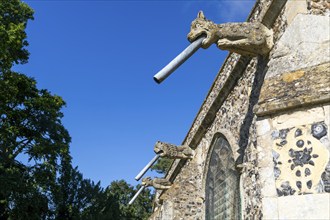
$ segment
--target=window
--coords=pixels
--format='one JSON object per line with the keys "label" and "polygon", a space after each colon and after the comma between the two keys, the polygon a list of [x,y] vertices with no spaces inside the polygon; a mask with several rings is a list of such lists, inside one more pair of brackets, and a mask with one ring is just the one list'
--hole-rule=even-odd
{"label": "window", "polygon": [[210,153],[211,153],[206,177],[205,188],[205,194],[206,216],[206,220],[223,220],[240,219],[240,209],[239,186],[239,174],[235,167],[235,160],[230,146],[227,140],[222,135],[218,135],[213,142]]}

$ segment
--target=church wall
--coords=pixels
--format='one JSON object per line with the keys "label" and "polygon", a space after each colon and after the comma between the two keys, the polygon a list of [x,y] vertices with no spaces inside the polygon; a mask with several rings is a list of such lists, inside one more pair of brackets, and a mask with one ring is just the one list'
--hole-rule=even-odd
{"label": "church wall", "polygon": [[[195,150],[194,158],[186,161],[176,160],[166,177],[174,183],[171,188],[159,193],[156,199],[157,205],[150,219],[168,220],[173,219],[205,219],[205,199],[206,175],[210,161],[210,148],[216,134],[220,133],[229,141],[240,175],[241,213],[242,219],[329,219],[330,196],[330,159],[329,130],[330,126],[329,85],[329,55],[325,46],[330,45],[326,36],[316,34],[325,28],[326,10],[311,7],[312,4],[304,1],[288,1],[272,25],[275,45],[268,58],[258,57],[247,59],[235,53],[230,54],[222,67],[189,132],[183,143]],[[273,1],[258,1],[248,20],[262,20]],[[299,12],[305,15],[298,15],[299,24],[294,24]],[[226,83],[236,77],[233,85]],[[294,146],[286,148],[281,147],[285,141],[287,146]],[[214,103],[220,103],[214,112]],[[300,147],[302,140],[306,146]],[[221,93],[225,97],[219,100]],[[322,25],[314,25],[320,21]],[[298,159],[300,154],[303,159]],[[307,32],[311,35],[306,37]]]}
{"label": "church wall", "polygon": [[191,160],[187,161],[184,167],[182,167],[180,172],[173,183],[172,187],[159,197],[166,205],[171,204],[172,209],[167,209],[163,208],[162,219],[168,219],[164,217],[172,212],[172,219],[204,219],[205,213],[205,176],[207,164],[206,164],[210,146],[215,134],[219,133],[223,134],[231,145],[234,155],[235,160],[240,161],[243,156],[240,152],[247,148],[248,154],[244,160],[245,162],[241,170],[249,175],[241,175],[244,190],[242,192],[245,201],[246,207],[242,207],[247,215],[257,215],[257,212],[261,212],[261,207],[256,208],[257,204],[261,204],[260,197],[260,192],[255,190],[257,182],[257,173],[252,164],[257,162],[256,155],[255,146],[249,144],[249,139],[253,138],[254,129],[250,129],[251,124],[255,122],[252,112],[252,105],[249,109],[249,104],[257,101],[249,96],[257,91],[254,90],[258,83],[254,77],[258,64],[257,58],[253,58],[245,70],[242,78],[239,80],[237,85],[229,95],[216,115],[216,119],[200,142],[198,146],[195,150],[195,157]]}
{"label": "church wall", "polygon": [[[330,138],[329,134],[330,118],[329,106],[330,98],[330,43],[329,16],[324,16],[317,10],[317,15],[299,14],[294,17],[283,35],[271,53],[270,60],[267,66],[267,71],[256,112],[258,116],[257,124],[258,144],[258,152],[262,199],[263,219],[330,219]],[[312,9],[309,14],[315,14]]]}

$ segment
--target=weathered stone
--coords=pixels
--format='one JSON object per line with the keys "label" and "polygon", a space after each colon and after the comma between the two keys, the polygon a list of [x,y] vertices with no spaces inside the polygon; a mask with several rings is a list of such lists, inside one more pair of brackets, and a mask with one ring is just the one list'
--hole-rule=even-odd
{"label": "weathered stone", "polygon": [[278,219],[284,220],[293,219],[291,220],[302,219],[300,220],[307,219],[330,219],[330,194],[310,194],[308,195],[291,196],[281,197],[278,198]]}
{"label": "weathered stone", "polygon": [[298,13],[299,14],[307,14],[308,11],[307,6],[307,1],[301,1],[293,0],[289,0],[286,5],[285,15],[287,19],[288,24],[290,25]]}
{"label": "weathered stone", "polygon": [[[304,109],[297,111],[291,111],[285,114],[280,115],[272,118],[273,119],[269,122],[271,123],[273,128],[280,130],[282,130],[286,128],[296,127],[301,125],[310,124],[321,121],[324,119],[325,115],[324,111],[322,107],[315,107],[317,108]],[[279,132],[276,130],[272,132],[274,133]]]}
{"label": "weathered stone", "polygon": [[327,0],[307,0],[308,5],[307,9],[308,8],[310,14],[321,15],[330,15],[330,2]]}
{"label": "weathered stone", "polygon": [[275,172],[271,166],[267,166],[269,167],[261,168],[259,170],[260,175],[261,191],[263,197],[276,197],[277,193],[276,194],[275,180],[274,178]]}
{"label": "weathered stone", "polygon": [[173,184],[166,179],[162,178],[155,178],[153,179],[149,177],[145,177],[147,178],[143,178],[142,181],[141,185],[146,186],[144,187],[148,187],[150,186],[158,190],[160,190],[169,189],[171,186]]}
{"label": "weathered stone", "polygon": [[189,146],[185,145],[180,146],[176,146],[172,144],[157,141],[154,147],[154,152],[162,157],[164,157],[172,159],[189,159],[193,158],[194,154],[194,152]]}
{"label": "weathered stone", "polygon": [[267,115],[285,111],[296,108],[316,104],[330,102],[330,62],[324,64],[299,70],[300,71],[282,73],[270,78],[266,79],[262,88],[258,106],[255,110],[257,115],[264,116],[262,115]]}
{"label": "weathered stone", "polygon": [[263,219],[278,219],[278,202],[277,198],[264,198],[262,202],[263,212]]}
{"label": "weathered stone", "polygon": [[200,35],[206,35],[206,39],[204,39],[202,43],[202,47],[206,49],[214,43],[216,43],[219,48],[223,50],[228,50],[232,52],[238,53],[242,55],[254,56],[259,55],[265,55],[269,52],[273,45],[273,35],[272,30],[268,29],[266,26],[259,22],[225,23],[227,24],[216,24],[209,20],[205,19],[203,12],[199,12],[198,17],[192,22],[191,29],[188,35],[188,40],[192,42],[196,40]]}
{"label": "weathered stone", "polygon": [[[326,146],[315,137],[311,128],[314,125],[324,125],[320,122],[312,125],[306,125],[289,129],[283,129],[287,135],[281,137],[281,136],[274,140],[273,149],[275,157],[274,158],[275,164],[274,169],[280,169],[280,176],[275,176],[276,180],[276,187],[278,190],[278,196],[283,196],[291,195],[291,189],[300,194],[311,193],[315,193],[319,191],[321,186],[318,185],[321,179],[322,174],[330,161],[329,159],[330,153]],[[288,144],[284,146],[277,145],[277,142],[281,142],[284,137],[288,142]],[[302,134],[296,137],[297,130]],[[305,175],[302,175],[303,171]],[[283,183],[287,183],[284,186]]]}
{"label": "weathered stone", "polygon": [[318,65],[323,63],[330,62],[330,34],[329,36],[330,28],[330,18],[325,16],[306,15],[298,14],[295,18],[291,25],[290,24],[272,52],[272,58],[268,64],[268,68],[266,76],[266,80],[283,73],[293,72],[304,68]]}
{"label": "weathered stone", "polygon": [[257,122],[257,130],[258,136],[261,136],[265,134],[271,130],[271,129],[270,125],[269,120],[265,119],[266,120],[258,121]]}
{"label": "weathered stone", "polygon": [[[220,195],[227,199],[233,198],[231,193],[221,192],[227,187],[221,187],[218,183],[229,183],[233,186],[237,186],[235,181],[225,181],[229,177],[228,173],[236,171],[240,174],[239,182],[242,211],[242,219],[297,219],[301,219],[297,212],[305,208],[302,203],[297,206],[290,204],[291,211],[283,203],[284,199],[292,197],[299,198],[295,195],[312,192],[315,200],[320,193],[330,192],[330,161],[324,169],[330,152],[329,132],[325,135],[319,131],[319,127],[311,125],[323,122],[327,130],[330,126],[326,116],[330,108],[326,106],[320,106],[321,102],[313,103],[314,99],[320,100],[323,94],[329,94],[329,90],[326,85],[328,64],[322,60],[327,58],[315,56],[317,65],[310,66],[310,60],[307,67],[298,67],[292,71],[288,69],[289,65],[277,66],[283,70],[270,77],[264,78],[268,65],[282,57],[274,57],[279,53],[274,47],[269,56],[270,61],[263,57],[250,58],[233,53],[229,54],[215,80],[183,143],[194,149],[195,155],[190,160],[183,159],[175,161],[166,176],[173,184],[170,189],[160,192],[158,197],[160,201],[157,213],[152,216],[152,220],[185,219],[207,219],[206,210],[213,210],[214,219],[226,219],[231,209],[226,206]],[[273,39],[276,46],[280,47],[278,40],[283,38],[288,29],[286,17],[288,7],[282,8],[286,1],[270,0],[259,0],[249,16],[248,22],[260,22],[269,29],[273,28]],[[227,139],[232,153],[230,157],[226,157],[226,153],[220,150],[213,150],[212,145],[220,136]],[[264,117],[256,116],[253,111],[253,107],[263,99],[266,109],[275,109],[276,116],[266,113]],[[324,199],[322,209],[318,215],[308,215],[316,217],[325,215],[324,204],[330,205]],[[279,111],[278,106],[283,110],[282,102],[291,108],[290,112]],[[292,53],[299,53],[298,43],[289,51],[288,56]],[[303,50],[318,47],[307,43],[302,43]],[[261,90],[262,82],[269,87],[276,85],[276,89]],[[285,102],[296,99],[296,96],[305,98],[291,104]],[[247,29],[241,29],[243,35],[253,33]],[[318,210],[317,203],[305,207]],[[302,65],[301,57],[296,57],[298,63],[292,65]],[[295,10],[291,10],[291,18],[295,17]],[[313,96],[307,96],[309,91],[313,91]],[[303,109],[301,103],[309,103]],[[231,29],[235,34],[241,30]],[[231,166],[225,167],[229,160]],[[314,138],[312,133],[313,129],[316,133]],[[218,155],[212,158],[212,152]],[[276,204],[281,198],[281,205]],[[320,29],[313,27],[312,31]],[[272,82],[272,77],[278,77]],[[300,40],[305,36],[298,36]],[[295,6],[292,0],[291,7]],[[286,215],[287,209],[290,215]],[[300,52],[306,55],[305,51]],[[303,7],[298,10],[303,11]],[[290,58],[285,61],[290,62]]]}

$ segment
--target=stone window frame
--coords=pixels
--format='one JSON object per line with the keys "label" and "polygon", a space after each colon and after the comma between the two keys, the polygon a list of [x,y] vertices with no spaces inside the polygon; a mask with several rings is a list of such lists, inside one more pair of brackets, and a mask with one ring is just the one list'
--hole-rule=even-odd
{"label": "stone window frame", "polygon": [[[238,138],[235,138],[230,131],[223,129],[218,129],[213,135],[212,140],[208,146],[207,154],[206,155],[205,159],[203,175],[202,182],[202,187],[205,200],[206,198],[205,192],[207,181],[206,182],[207,176],[207,174],[209,170],[209,164],[214,147],[214,144],[216,140],[220,137],[224,138],[229,144],[230,149],[231,148],[235,162],[237,160],[239,156],[239,151]],[[245,200],[244,197],[242,181],[242,176],[241,169],[239,169],[236,165],[236,169],[239,175],[239,193],[240,213],[241,219],[245,219],[243,217],[245,204],[244,203]],[[204,202],[204,218],[206,214],[206,205]]]}

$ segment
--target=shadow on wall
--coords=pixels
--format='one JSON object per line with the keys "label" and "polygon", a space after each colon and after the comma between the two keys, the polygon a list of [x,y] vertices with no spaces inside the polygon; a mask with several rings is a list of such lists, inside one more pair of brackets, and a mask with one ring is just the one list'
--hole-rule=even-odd
{"label": "shadow on wall", "polygon": [[249,142],[249,136],[250,138],[249,132],[254,118],[254,114],[253,110],[255,105],[258,103],[262,85],[267,71],[266,67],[269,60],[267,56],[267,58],[260,56],[258,56],[257,68],[256,69],[254,80],[252,85],[252,89],[251,94],[249,100],[249,105],[247,113],[243,121],[243,123],[240,129],[239,150],[238,149],[239,156],[236,161],[236,165],[241,164],[243,163],[245,150]]}

